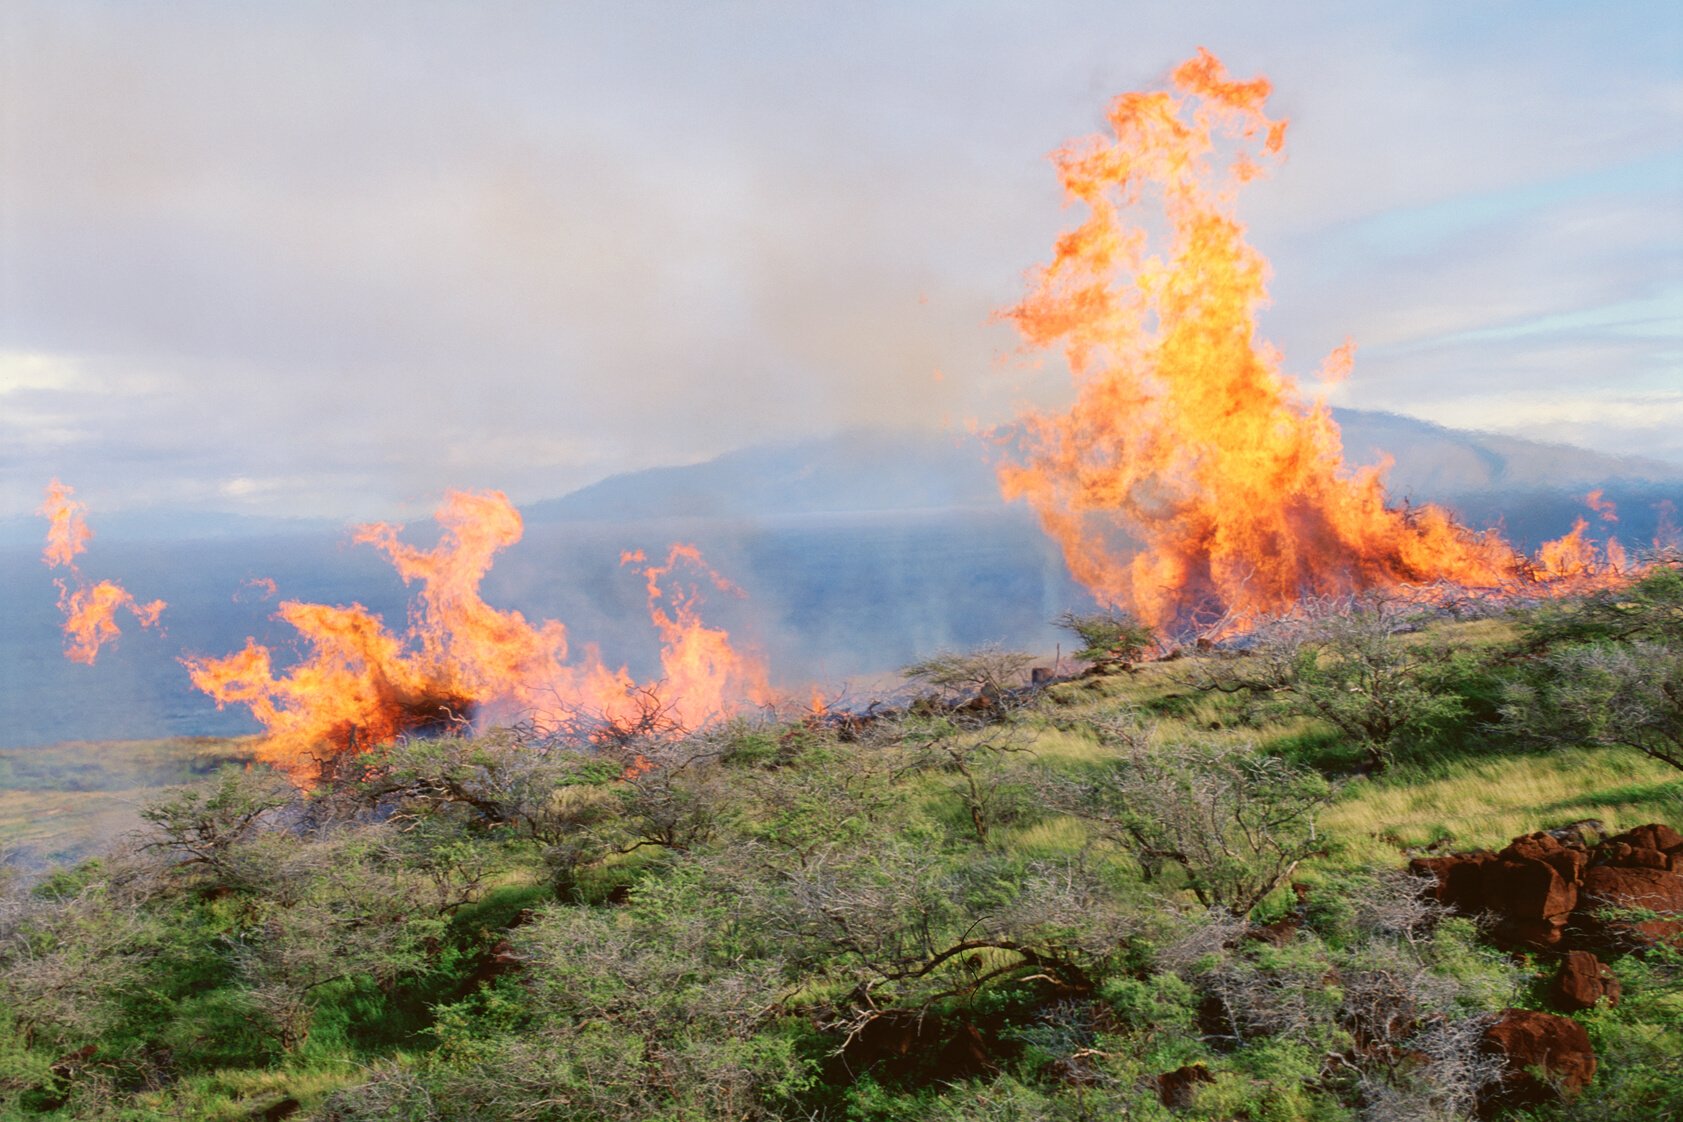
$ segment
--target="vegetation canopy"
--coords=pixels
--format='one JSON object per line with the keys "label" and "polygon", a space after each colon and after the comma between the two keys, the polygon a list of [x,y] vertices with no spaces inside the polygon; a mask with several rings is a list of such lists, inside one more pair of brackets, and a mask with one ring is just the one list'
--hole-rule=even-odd
{"label": "vegetation canopy", "polygon": [[[725,721],[695,733],[654,725],[605,740],[538,726],[398,741],[357,756],[309,793],[262,766],[232,768],[151,801],[139,832],[96,859],[35,876],[8,873],[0,899],[0,1117],[594,1120],[1396,1119],[1668,1117],[1683,1104],[1683,835],[1683,776],[1678,775],[1679,574],[1664,569],[1626,590],[1533,609],[1430,615],[1375,601],[1319,604],[1265,624],[1244,644],[1153,659],[1120,618],[1092,625],[1095,671],[1035,688],[1025,655],[997,650],[943,654],[906,671],[929,692],[903,709]],[[1577,1068],[1504,1050],[1533,1025],[1584,1043]],[[1525,907],[1566,918],[1539,928]]]}

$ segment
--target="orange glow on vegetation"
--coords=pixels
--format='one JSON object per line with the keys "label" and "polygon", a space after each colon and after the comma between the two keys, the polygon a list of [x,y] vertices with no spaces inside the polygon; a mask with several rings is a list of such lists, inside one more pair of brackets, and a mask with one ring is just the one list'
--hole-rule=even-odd
{"label": "orange glow on vegetation", "polygon": [[[1340,433],[1323,401],[1305,401],[1274,349],[1257,337],[1256,312],[1266,301],[1267,262],[1248,242],[1235,213],[1236,192],[1282,152],[1287,122],[1267,116],[1268,80],[1232,81],[1216,58],[1203,50],[1173,72],[1173,91],[1123,93],[1107,115],[1112,134],[1071,143],[1052,157],[1068,197],[1086,208],[1085,221],[1059,238],[1052,261],[1035,272],[1030,292],[1007,313],[1032,348],[1061,349],[1074,380],[1076,399],[1067,412],[1025,415],[1021,459],[1000,469],[1004,495],[1030,501],[1075,575],[1103,603],[1132,609],[1158,630],[1227,633],[1308,597],[1437,584],[1499,588],[1603,575],[1608,568],[1578,528],[1527,563],[1495,531],[1471,532],[1442,507],[1388,507],[1382,479],[1385,465],[1351,469],[1344,462]],[[1350,372],[1355,344],[1346,341],[1326,361],[1319,379],[1335,382]]]}
{"label": "orange glow on vegetation", "polygon": [[[337,758],[401,736],[473,720],[530,720],[549,727],[581,722],[628,728],[648,726],[652,702],[664,728],[694,728],[756,698],[766,676],[760,663],[734,651],[725,631],[704,627],[694,612],[694,593],[663,609],[657,582],[672,566],[648,570],[652,615],[663,639],[663,681],[638,684],[623,668],[611,669],[592,648],[574,655],[561,621],[530,622],[518,611],[493,609],[478,590],[497,553],[521,539],[524,528],[519,513],[501,492],[450,492],[435,516],[444,533],[431,550],[402,542],[401,527],[382,523],[358,527],[353,539],[385,552],[405,582],[420,585],[407,628],[399,635],[359,604],[335,607],[284,600],[277,615],[299,632],[310,652],[303,661],[278,674],[269,649],[248,638],[246,649],[225,657],[184,659],[194,684],[222,705],[245,704],[266,729],[259,755],[307,782]],[[672,558],[701,562],[694,550],[680,546]]]}
{"label": "orange glow on vegetation", "polygon": [[166,605],[161,599],[142,604],[117,583],[107,580],[90,584],[83,576],[74,558],[85,552],[92,533],[86,522],[86,505],[75,499],[73,489],[55,479],[50,483],[37,513],[48,519],[49,527],[42,560],[50,567],[68,568],[71,580],[54,580],[59,592],[58,605],[64,615],[65,655],[72,660],[92,666],[103,644],[121,635],[116,619],[119,610],[129,611],[144,628],[155,625]]}

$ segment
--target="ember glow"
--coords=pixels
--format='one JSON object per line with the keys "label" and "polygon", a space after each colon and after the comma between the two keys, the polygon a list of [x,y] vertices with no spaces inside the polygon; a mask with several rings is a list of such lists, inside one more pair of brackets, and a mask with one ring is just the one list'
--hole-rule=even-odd
{"label": "ember glow", "polygon": [[[1391,508],[1382,485],[1385,465],[1347,468],[1338,429],[1323,401],[1306,401],[1275,350],[1257,336],[1256,313],[1266,301],[1267,262],[1248,242],[1235,213],[1236,192],[1282,154],[1287,122],[1267,116],[1268,80],[1233,81],[1213,55],[1203,50],[1173,71],[1173,91],[1125,93],[1113,101],[1108,118],[1114,135],[1071,143],[1052,157],[1068,197],[1087,208],[1086,220],[1059,239],[1053,260],[1035,273],[1029,294],[1007,313],[1032,348],[1061,348],[1077,391],[1068,413],[1025,415],[1023,459],[1000,469],[1004,495],[1030,501],[1075,575],[1103,603],[1132,609],[1159,630],[1229,631],[1309,597],[1444,583],[1489,588],[1605,573],[1608,563],[1578,529],[1527,562],[1494,531],[1471,532],[1440,507]],[[1318,377],[1334,382],[1350,372],[1355,346],[1346,342],[1327,359]]]}
{"label": "ember glow", "polygon": [[612,669],[593,648],[571,652],[565,626],[556,620],[528,621],[520,612],[490,607],[478,591],[496,553],[520,540],[524,527],[518,512],[501,492],[449,492],[435,516],[444,533],[436,546],[426,550],[401,541],[402,527],[383,523],[359,527],[354,539],[384,551],[405,581],[421,585],[406,628],[400,635],[359,604],[337,607],[283,600],[277,616],[299,631],[311,654],[282,673],[277,673],[270,650],[249,638],[244,650],[222,658],[184,658],[193,682],[219,704],[245,704],[267,730],[259,755],[308,781],[342,754],[359,752],[402,735],[474,720],[529,720],[548,727],[576,724],[623,728],[694,728],[763,696],[764,666],[733,649],[727,633],[701,624],[694,590],[669,598],[658,583],[678,561],[694,563],[722,586],[689,547],[676,547],[666,566],[646,569],[652,618],[662,637],[664,680],[639,684],[624,668]]}
{"label": "ember glow", "polygon": [[50,567],[68,569],[70,580],[54,579],[59,592],[58,604],[64,615],[65,655],[72,660],[92,666],[102,645],[120,636],[117,613],[126,609],[144,628],[156,624],[166,605],[161,599],[141,604],[120,585],[107,579],[92,584],[83,576],[75,559],[86,550],[93,533],[86,523],[86,505],[75,499],[73,488],[53,479],[37,512],[50,522],[42,559]]}

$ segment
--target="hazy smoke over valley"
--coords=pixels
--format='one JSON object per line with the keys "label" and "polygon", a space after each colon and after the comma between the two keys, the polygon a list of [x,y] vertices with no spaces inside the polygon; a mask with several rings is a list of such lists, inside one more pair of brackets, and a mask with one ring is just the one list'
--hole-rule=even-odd
{"label": "hazy smoke over valley", "polygon": [[[766,657],[778,686],[842,690],[854,676],[879,677],[933,651],[999,642],[1050,657],[1065,638],[1049,622],[1061,611],[1092,606],[1026,508],[1001,501],[991,464],[999,449],[973,439],[859,430],[839,437],[748,449],[705,464],[623,475],[551,502],[527,504],[525,538],[500,556],[483,585],[486,601],[537,618],[563,619],[575,644],[600,643],[607,657],[643,678],[660,670],[642,582],[618,562],[628,549],[658,555],[674,540],[692,544],[745,595],[708,594],[702,615]],[[178,655],[219,655],[241,648],[247,635],[274,647],[279,662],[297,658],[296,633],[272,618],[279,599],[364,605],[395,627],[404,622],[410,593],[374,549],[351,544],[346,527],[326,521],[304,531],[285,523],[159,514],[97,521],[99,566],[171,604],[157,631],[128,631],[90,667],[63,659],[52,574],[39,557],[40,518],[0,523],[0,566],[11,595],[5,657],[20,670],[0,680],[4,744],[43,744],[68,739],[245,733],[256,727],[238,707],[220,712],[188,683]],[[1665,502],[1683,508],[1683,480],[1664,465],[1452,431],[1385,414],[1339,413],[1352,458],[1389,448],[1398,458],[1390,477],[1398,499],[1447,501],[1475,527],[1500,523],[1517,546],[1529,549],[1589,516],[1597,538],[1612,532],[1637,547],[1664,530]],[[1584,500],[1596,486],[1617,506],[1619,523],[1602,523]],[[42,697],[78,697],[76,706],[43,706]]]}

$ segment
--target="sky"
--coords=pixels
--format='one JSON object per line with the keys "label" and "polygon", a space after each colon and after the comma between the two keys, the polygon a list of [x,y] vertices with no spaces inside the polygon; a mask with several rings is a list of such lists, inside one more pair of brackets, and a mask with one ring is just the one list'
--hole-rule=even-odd
{"label": "sky", "polygon": [[1244,195],[1239,212],[1274,271],[1262,332],[1304,376],[1347,337],[1358,345],[1354,374],[1329,392],[1334,403],[1683,463],[1683,4],[1426,1],[1422,3],[727,2],[218,4],[9,0],[0,16],[0,517],[29,515],[52,477],[73,484],[97,513],[153,507],[360,519],[429,510],[446,487],[502,488],[518,501],[555,496],[615,472],[864,425],[984,426],[1068,394],[1059,364],[1025,357],[999,317],[1078,213],[1064,207],[1047,154],[1096,129],[1115,94],[1160,86],[1176,64],[1206,46],[1237,76],[1272,79],[1271,114],[1290,118],[1285,161]]}

